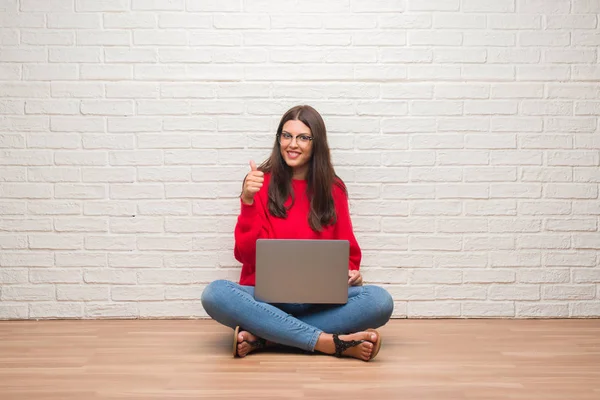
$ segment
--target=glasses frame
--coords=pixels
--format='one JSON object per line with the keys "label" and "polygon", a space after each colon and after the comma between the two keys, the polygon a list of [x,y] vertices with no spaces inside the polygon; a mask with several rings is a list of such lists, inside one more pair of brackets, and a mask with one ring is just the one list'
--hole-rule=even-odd
{"label": "glasses frame", "polygon": [[[288,133],[287,133],[276,134],[278,143],[281,145],[282,137],[282,135],[286,134],[292,137],[290,138],[285,141],[289,140],[289,143],[292,143],[296,139],[296,143],[300,146],[304,146],[302,145],[308,146],[314,139],[314,137],[303,134],[301,134],[294,136]],[[301,137],[309,138],[308,139],[307,143],[299,139]]]}

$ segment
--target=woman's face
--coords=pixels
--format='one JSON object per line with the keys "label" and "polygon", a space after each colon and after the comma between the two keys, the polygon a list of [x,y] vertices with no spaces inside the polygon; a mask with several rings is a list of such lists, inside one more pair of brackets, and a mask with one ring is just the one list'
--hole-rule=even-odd
{"label": "woman's face", "polygon": [[312,154],[312,133],[309,127],[299,120],[289,120],[284,125],[279,140],[281,154],[287,165],[293,169],[293,177],[296,179],[306,179],[306,174],[308,170],[308,163]]}

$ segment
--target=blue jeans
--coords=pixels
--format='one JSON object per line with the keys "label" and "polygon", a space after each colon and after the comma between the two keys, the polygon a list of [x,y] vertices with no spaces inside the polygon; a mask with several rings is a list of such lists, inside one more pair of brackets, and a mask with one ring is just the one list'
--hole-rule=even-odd
{"label": "blue jeans", "polygon": [[214,320],[233,329],[238,325],[257,336],[282,345],[294,347],[312,352],[321,333],[330,333],[345,334],[379,327],[387,323],[393,311],[393,299],[385,289],[370,285],[349,287],[347,304],[341,305],[301,304],[271,304],[254,300],[254,286],[243,286],[227,280],[215,280],[203,291],[201,299],[204,309]]}

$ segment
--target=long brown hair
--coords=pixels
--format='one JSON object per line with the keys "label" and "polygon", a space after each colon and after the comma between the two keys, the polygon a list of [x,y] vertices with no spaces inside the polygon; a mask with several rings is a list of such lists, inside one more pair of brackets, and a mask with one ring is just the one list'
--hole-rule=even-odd
{"label": "long brown hair", "polygon": [[283,125],[290,120],[299,120],[310,128],[313,137],[311,158],[308,162],[307,181],[307,194],[310,200],[310,209],[308,220],[310,227],[315,231],[321,231],[324,226],[336,223],[337,217],[332,193],[333,185],[337,185],[347,194],[346,188],[342,181],[336,174],[332,165],[325,124],[321,116],[313,107],[306,105],[300,105],[292,108],[283,115],[279,124],[271,156],[259,166],[259,170],[272,173],[268,191],[268,208],[272,215],[282,218],[287,217],[287,209],[284,204],[291,194],[293,204],[295,196],[292,187],[292,181],[293,173],[292,168],[287,165],[281,154],[278,138],[282,133]]}

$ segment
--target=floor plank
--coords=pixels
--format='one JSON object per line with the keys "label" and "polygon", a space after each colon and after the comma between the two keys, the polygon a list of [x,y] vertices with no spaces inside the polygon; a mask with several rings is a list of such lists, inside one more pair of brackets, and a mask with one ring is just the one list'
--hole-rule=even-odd
{"label": "floor plank", "polygon": [[380,330],[383,337],[382,350],[376,359],[369,363],[295,351],[272,351],[250,355],[243,359],[233,359],[230,354],[232,331],[212,321],[192,320],[89,320],[81,321],[0,321],[0,400],[121,399],[138,400],[161,399],[345,399],[421,399],[600,400],[600,320],[394,320]]}

